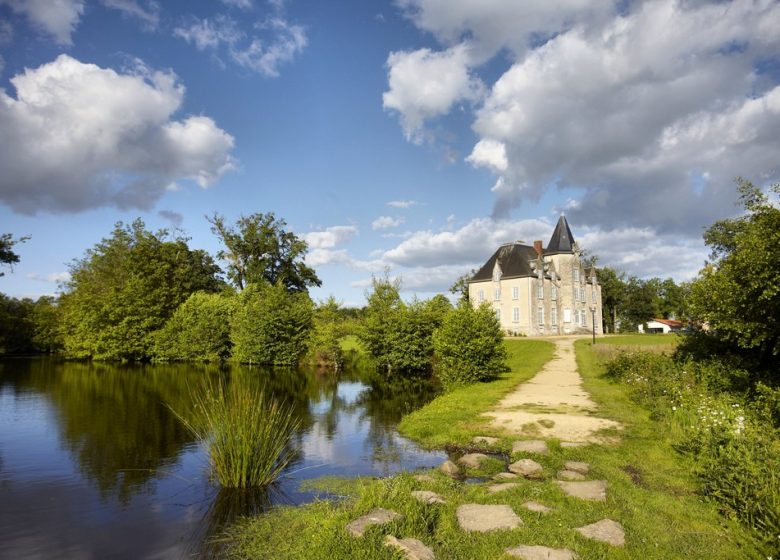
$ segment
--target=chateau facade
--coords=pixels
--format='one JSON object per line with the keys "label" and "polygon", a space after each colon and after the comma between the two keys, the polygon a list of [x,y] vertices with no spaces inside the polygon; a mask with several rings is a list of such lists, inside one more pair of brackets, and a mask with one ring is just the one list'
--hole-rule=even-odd
{"label": "chateau facade", "polygon": [[520,241],[502,245],[469,281],[469,299],[476,308],[486,302],[494,309],[502,328],[509,334],[532,336],[546,336],[564,334],[591,333],[594,328],[597,335],[602,333],[602,310],[601,287],[598,283],[595,269],[583,266],[580,252],[565,217],[561,216],[546,248],[542,247],[542,241],[535,241],[532,247]]}

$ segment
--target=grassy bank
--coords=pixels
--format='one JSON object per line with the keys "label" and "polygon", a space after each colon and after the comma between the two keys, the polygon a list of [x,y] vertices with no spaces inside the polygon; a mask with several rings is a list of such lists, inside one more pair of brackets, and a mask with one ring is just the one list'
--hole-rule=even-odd
{"label": "grassy bank", "polygon": [[[621,444],[614,447],[592,446],[564,450],[553,440],[549,457],[533,457],[545,467],[543,481],[523,481],[515,488],[491,495],[485,483],[465,484],[454,481],[437,472],[431,472],[432,482],[419,482],[409,473],[385,479],[323,480],[320,487],[348,496],[341,502],[319,502],[299,508],[280,508],[271,514],[247,520],[232,529],[232,556],[238,558],[313,559],[397,559],[402,557],[381,545],[385,534],[418,538],[435,551],[437,558],[455,559],[502,558],[505,548],[524,544],[571,548],[582,559],[636,559],[650,560],[759,558],[750,536],[739,525],[720,516],[714,506],[699,499],[688,461],[676,453],[649,414],[630,401],[621,386],[602,379],[601,359],[586,340],[576,345],[579,366],[587,388],[601,407],[600,414],[621,421],[626,427]],[[403,421],[403,432],[426,446],[468,442],[480,428],[479,416],[520,381],[529,377],[550,357],[548,343],[536,341],[509,342],[514,372],[493,383],[473,386],[439,398]],[[523,528],[479,534],[466,533],[459,528],[455,513],[458,506],[465,503],[508,504],[524,521]],[[587,461],[592,466],[591,478],[607,480],[609,497],[605,503],[583,501],[565,496],[552,481],[566,460]],[[626,530],[626,546],[614,547],[582,538],[573,529],[608,517],[621,523]],[[363,538],[351,538],[344,529],[350,521],[376,507],[389,508],[403,515],[402,519],[369,530]],[[447,500],[443,505],[424,505],[410,496],[411,490],[434,490]],[[529,500],[544,503],[554,510],[546,515],[528,512],[521,505]]]}

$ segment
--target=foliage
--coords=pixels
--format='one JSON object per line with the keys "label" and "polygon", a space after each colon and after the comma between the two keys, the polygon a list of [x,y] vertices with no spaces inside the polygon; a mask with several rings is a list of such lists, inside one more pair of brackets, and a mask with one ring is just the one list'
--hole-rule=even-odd
{"label": "foliage", "polygon": [[289,292],[281,282],[275,285],[262,283],[249,285],[236,297],[236,305],[230,325],[230,338],[233,344],[233,359],[241,363],[262,364],[295,365],[307,351],[312,324],[313,304],[306,292]]}
{"label": "foliage", "polygon": [[151,356],[154,341],[152,336],[190,295],[196,291],[215,292],[224,287],[217,277],[219,269],[208,254],[201,250],[191,250],[183,237],[165,241],[167,234],[165,230],[155,233],[146,230],[143,222],[139,219],[128,226],[118,221],[112,234],[87,251],[85,257],[74,262],[70,268],[71,277],[61,298],[62,332],[65,351],[73,357],[115,360],[142,360]]}
{"label": "foliage", "polygon": [[53,297],[43,296],[36,301],[26,298],[20,300],[0,294],[0,355],[13,355],[43,353],[52,353],[60,349],[62,345],[58,330],[59,318],[59,309]]}
{"label": "foliage", "polygon": [[[699,278],[693,283],[691,300],[692,314],[699,321],[708,324],[713,337],[740,350],[753,354],[762,369],[776,371],[780,351],[780,324],[777,320],[780,315],[780,209],[772,205],[767,197],[759,188],[744,180],[739,180],[739,189],[746,214],[738,218],[723,220],[715,223],[705,233],[705,242],[712,248],[711,261],[702,271]],[[775,193],[780,193],[780,184],[772,188]]]}
{"label": "foliage", "polygon": [[235,294],[226,291],[219,293],[195,292],[173,313],[162,329],[155,333],[153,353],[155,360],[172,361],[186,361],[217,362],[226,360],[230,357],[232,345],[230,338],[230,323],[235,305]]}
{"label": "foliage", "polygon": [[621,323],[620,328],[621,332],[635,332],[638,326],[643,324],[659,314],[657,304],[657,294],[656,287],[653,282],[641,280],[635,277],[631,277],[625,282],[623,306],[620,313]]}
{"label": "foliage", "polygon": [[616,325],[618,318],[618,311],[622,306],[625,296],[625,284],[624,280],[625,274],[608,267],[603,267],[598,270],[598,281],[602,289],[602,296],[603,316],[606,327],[605,332],[616,333]]}
{"label": "foliage", "polygon": [[458,296],[458,300],[468,302],[469,300],[469,280],[475,275],[477,271],[476,269],[472,269],[471,271],[464,274],[457,278],[456,280],[449,289],[451,294]]}
{"label": "foliage", "polygon": [[372,290],[366,294],[367,304],[364,310],[361,326],[357,334],[361,343],[376,362],[380,368],[388,368],[391,349],[388,335],[393,326],[394,318],[403,305],[399,292],[400,286],[400,279],[390,280],[389,271],[385,270],[384,276],[380,278],[372,277]]}
{"label": "foliage", "polygon": [[314,321],[310,352],[313,353],[313,360],[315,364],[334,368],[338,370],[342,368],[344,360],[344,354],[341,343],[342,338],[346,335],[343,316],[340,312],[340,304],[332,295],[325,301],[320,303],[314,311]]}
{"label": "foliage", "polygon": [[[11,266],[19,262],[20,258],[14,250],[14,246],[19,243],[23,243],[31,238],[27,236],[16,239],[13,238],[12,234],[8,233],[4,234],[0,234],[0,266]],[[0,271],[0,277],[6,273]]]}
{"label": "foliage", "polygon": [[469,303],[461,303],[446,316],[441,326],[433,335],[433,347],[438,360],[437,367],[437,374],[446,388],[451,389],[458,385],[488,380],[505,370],[506,351],[503,342],[503,333],[494,312],[486,303],[475,309]]}
{"label": "foliage", "polygon": [[304,261],[308,245],[291,232],[285,230],[286,224],[285,220],[276,218],[273,213],[256,213],[249,216],[241,216],[235,226],[226,225],[223,217],[215,213],[212,217],[206,219],[212,224],[212,230],[226,248],[218,252],[217,257],[228,262],[227,271],[228,277],[237,289],[242,290],[250,284],[265,282],[274,285],[279,283],[291,291],[306,291],[309,286],[320,286],[321,282],[313,269],[307,266]]}
{"label": "foliage", "polygon": [[230,488],[245,488],[264,487],[274,482],[295,457],[295,452],[290,445],[291,438],[298,428],[298,422],[291,407],[282,404],[261,389],[256,388],[242,380],[235,379],[228,384],[223,381],[211,382],[207,380],[193,395],[195,409],[192,415],[176,413],[197,439],[207,444],[214,476],[222,486]]}

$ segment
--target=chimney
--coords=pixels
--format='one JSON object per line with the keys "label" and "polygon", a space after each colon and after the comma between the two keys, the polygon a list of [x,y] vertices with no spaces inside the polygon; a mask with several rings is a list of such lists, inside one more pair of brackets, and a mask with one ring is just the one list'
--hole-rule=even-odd
{"label": "chimney", "polygon": [[537,254],[537,255],[541,257],[543,249],[542,248],[542,241],[540,240],[535,240],[534,243],[534,248]]}

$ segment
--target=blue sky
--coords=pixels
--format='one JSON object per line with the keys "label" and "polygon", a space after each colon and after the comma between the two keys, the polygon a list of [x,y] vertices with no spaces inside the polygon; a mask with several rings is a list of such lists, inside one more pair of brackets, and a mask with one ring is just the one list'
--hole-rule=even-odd
{"label": "blue sky", "polygon": [[600,262],[640,276],[693,277],[707,256],[700,236],[706,224],[736,212],[733,178],[741,175],[762,185],[777,181],[780,146],[780,94],[778,70],[780,8],[775,1],[677,2],[670,0],[595,3],[578,0],[551,2],[404,0],[397,2],[340,2],[239,0],[172,2],[137,0],[0,0],[0,231],[32,237],[17,249],[23,261],[0,280],[0,290],[18,297],[55,293],[69,262],[110,232],[115,221],[141,217],[150,228],[181,227],[196,247],[216,252],[219,246],[203,216],[217,212],[231,219],[254,212],[274,212],[311,245],[308,259],[324,282],[314,298],[332,294],[349,305],[361,305],[367,281],[386,267],[402,277],[407,295],[445,292],[456,277],[485,260],[500,242],[548,238],[559,213],[565,212],[581,245],[600,256]]}

